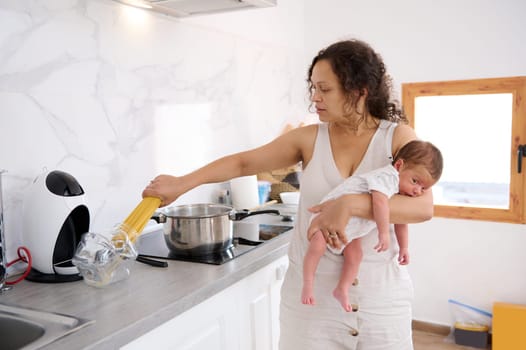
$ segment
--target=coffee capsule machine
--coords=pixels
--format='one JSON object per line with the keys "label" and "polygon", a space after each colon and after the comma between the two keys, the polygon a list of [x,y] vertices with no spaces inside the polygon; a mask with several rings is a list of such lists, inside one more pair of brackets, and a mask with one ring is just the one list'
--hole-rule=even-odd
{"label": "coffee capsule machine", "polygon": [[73,176],[63,171],[54,170],[38,176],[28,190],[24,199],[23,212],[23,243],[30,250],[32,257],[32,269],[26,279],[35,282],[54,283],[74,281],[82,279],[77,268],[71,262],[82,235],[89,230],[90,213],[85,203],[85,194],[83,189]]}

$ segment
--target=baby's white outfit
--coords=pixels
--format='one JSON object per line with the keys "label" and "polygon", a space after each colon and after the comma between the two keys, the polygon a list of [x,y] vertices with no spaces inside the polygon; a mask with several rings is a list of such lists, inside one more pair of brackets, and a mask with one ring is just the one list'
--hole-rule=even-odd
{"label": "baby's white outfit", "polygon": [[[383,193],[389,198],[393,195],[399,192],[399,175],[397,170],[392,165],[388,165],[363,174],[353,175],[348,178],[341,184],[336,187],[323,198],[321,202],[334,199],[346,194],[369,193],[374,190]],[[352,217],[346,226],[345,233],[347,239],[349,243],[354,239],[362,237],[373,231],[376,232],[376,221],[358,217]],[[344,245],[339,249],[327,246],[330,251],[336,254],[341,254],[344,248]]]}

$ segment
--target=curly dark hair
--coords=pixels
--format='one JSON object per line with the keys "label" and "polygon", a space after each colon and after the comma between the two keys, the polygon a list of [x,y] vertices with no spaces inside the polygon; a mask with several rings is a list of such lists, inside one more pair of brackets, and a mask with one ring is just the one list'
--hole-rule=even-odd
{"label": "curly dark hair", "polygon": [[327,60],[330,64],[340,83],[341,87],[346,94],[349,106],[356,108],[357,100],[367,91],[368,93],[365,100],[365,107],[374,118],[407,123],[407,119],[403,111],[395,100],[391,100],[392,84],[392,79],[387,73],[381,56],[377,53],[366,43],[360,40],[352,39],[337,42],[320,51],[314,58],[308,71],[307,81],[311,99],[313,94],[313,86],[311,78],[314,65],[321,60]]}

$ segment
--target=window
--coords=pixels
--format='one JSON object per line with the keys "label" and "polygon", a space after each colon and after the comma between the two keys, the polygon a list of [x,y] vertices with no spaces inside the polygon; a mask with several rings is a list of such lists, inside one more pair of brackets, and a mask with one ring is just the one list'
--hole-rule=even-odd
{"label": "window", "polygon": [[409,120],[419,137],[433,143],[442,150],[444,160],[444,169],[441,179],[433,188],[435,203],[435,216],[453,218],[484,220],[518,223],[526,223],[526,77],[500,78],[454,81],[411,83],[402,84],[402,101]]}

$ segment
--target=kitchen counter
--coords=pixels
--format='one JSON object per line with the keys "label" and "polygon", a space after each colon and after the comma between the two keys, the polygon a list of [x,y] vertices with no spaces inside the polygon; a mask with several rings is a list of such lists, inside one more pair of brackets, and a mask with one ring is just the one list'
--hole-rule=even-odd
{"label": "kitchen counter", "polygon": [[[95,320],[94,324],[85,327],[48,345],[42,349],[117,349],[184,312],[286,254],[292,230],[288,231],[223,265],[214,265],[168,260],[168,268],[156,268],[137,262],[133,265],[130,277],[126,280],[111,284],[101,289],[88,286],[84,281],[56,284],[46,284],[24,281],[14,286],[12,290],[0,295],[0,303],[11,304],[53,312],[66,314],[90,320]],[[258,215],[242,220],[245,221],[279,225],[292,224],[282,222],[280,217],[272,215]]]}

